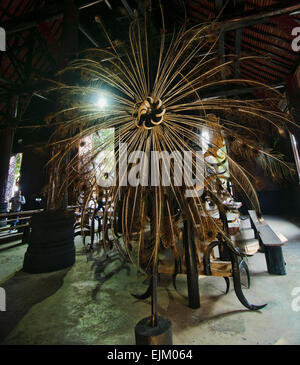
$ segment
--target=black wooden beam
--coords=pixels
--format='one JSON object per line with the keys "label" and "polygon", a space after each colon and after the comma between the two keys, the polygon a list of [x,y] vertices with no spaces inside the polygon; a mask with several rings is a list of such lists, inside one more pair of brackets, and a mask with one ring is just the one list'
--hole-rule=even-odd
{"label": "black wooden beam", "polygon": [[242,35],[243,29],[241,28],[239,29],[237,29],[235,35],[235,52],[237,56],[238,57],[234,67],[234,77],[237,78],[240,76],[240,63],[239,58],[241,53],[242,41]]}
{"label": "black wooden beam", "polygon": [[263,78],[269,79],[269,81],[265,81],[267,82],[265,83],[274,82],[274,78],[276,81],[276,77],[258,67],[253,63],[247,64],[249,63],[243,63],[242,62],[241,67],[249,71],[250,72],[252,72],[258,76],[262,77],[263,74]]}
{"label": "black wooden beam", "polygon": [[[0,8],[1,16],[2,18],[4,13],[8,18],[10,18],[14,15],[8,11],[8,9],[12,3],[13,0],[9,0],[11,1],[4,7],[2,5]],[[21,1],[19,5],[23,3]]]}
{"label": "black wooden beam", "polygon": [[79,29],[81,33],[85,35],[85,36],[94,46],[99,48],[100,47],[99,44],[86,28],[81,24],[79,24]]}
{"label": "black wooden beam", "polygon": [[[260,89],[265,89],[265,87],[261,87],[257,86],[255,87],[250,87],[234,88],[234,87],[230,89],[226,88],[220,88],[220,90],[216,91],[207,91],[204,95],[204,92],[202,96],[200,93],[200,97],[204,99],[208,99],[220,97],[223,98],[223,97],[236,96],[248,94],[250,94]],[[281,89],[285,87],[285,82],[281,81],[278,81],[273,84],[269,86],[277,89]]]}
{"label": "black wooden beam", "polygon": [[250,15],[246,15],[230,19],[224,21],[219,24],[220,30],[226,31],[235,30],[246,27],[256,24],[265,23],[269,21],[273,17],[285,14],[288,14],[300,9],[300,5],[299,0],[295,1],[292,1],[288,6],[284,4],[277,5],[267,10],[258,12],[257,9]]}
{"label": "black wooden beam", "polygon": [[[109,1],[105,0],[96,0],[96,1],[85,3],[87,4],[81,5],[82,6],[78,7],[78,10],[82,10],[89,7],[96,5],[102,2],[108,3],[107,2]],[[110,5],[107,4],[109,8],[110,7],[111,9]]]}
{"label": "black wooden beam", "polygon": [[58,67],[64,67],[71,56],[72,58],[78,51],[78,39],[79,17],[79,11],[72,0],[64,0],[65,7],[64,10],[64,16],[62,26],[63,33],[62,34],[61,48],[59,56],[59,60]]}
{"label": "black wooden beam", "polygon": [[[64,14],[64,8],[62,0],[55,7],[51,6],[47,6],[37,11],[33,11],[23,16],[17,17],[2,24],[2,26],[6,31],[7,35],[26,30],[33,28],[40,22],[47,22],[63,18]],[[99,1],[89,2],[79,7],[78,6],[78,10],[82,10],[105,1],[103,0],[97,0]]]}
{"label": "black wooden beam", "polygon": [[30,78],[30,76],[32,72],[32,62],[33,58],[34,46],[36,38],[36,32],[30,32],[29,37],[30,42],[29,45],[28,51],[26,55],[24,71],[25,75],[25,80],[28,82]]}
{"label": "black wooden beam", "polygon": [[126,0],[121,0],[122,3],[129,15],[131,19],[134,19],[134,14],[131,8]]}
{"label": "black wooden beam", "polygon": [[[256,44],[255,45],[250,42],[246,39],[244,37],[243,42],[243,44],[245,51],[248,51],[248,47],[255,50],[252,52],[258,52],[256,53],[263,54],[266,58],[267,56],[272,57],[272,62],[274,58],[274,64],[275,62],[275,57],[277,58],[276,63],[281,66],[285,68],[291,68],[294,62],[292,59],[287,59],[282,57],[282,56],[270,49],[266,49]],[[228,37],[228,43],[232,42],[233,43],[234,41]],[[260,53],[257,51],[260,50]],[[250,36],[249,39],[251,39]]]}
{"label": "black wooden beam", "polygon": [[[269,22],[271,17],[292,13],[300,9],[300,4],[298,0],[293,2],[289,5],[276,5],[268,10],[257,12],[257,9],[253,14],[229,19],[220,23],[219,25],[222,31],[234,30],[256,24]],[[49,21],[63,17],[63,9],[62,5],[57,5],[55,8],[46,6],[45,9],[39,9],[39,11],[33,11],[25,16],[21,16],[4,23],[2,26],[8,35],[14,33],[35,27],[38,22]],[[81,10],[99,3],[104,2],[104,0],[97,0],[99,1],[90,2],[77,8]],[[214,0],[218,2],[220,0]]]}
{"label": "black wooden beam", "polygon": [[215,0],[215,6],[216,16],[220,15],[220,11],[222,10],[223,4],[223,0]]}
{"label": "black wooden beam", "polygon": [[[247,29],[247,30],[245,33],[247,32],[247,33],[246,36],[253,40],[254,40],[267,45],[269,47],[279,51],[287,53],[287,57],[285,58],[289,59],[289,55],[295,56],[295,52],[290,48],[290,49],[279,47],[279,45],[278,43],[274,43],[272,42],[272,38],[265,34],[264,40],[259,37],[259,34],[264,34],[264,33],[257,30],[254,30],[252,27],[251,29]],[[278,38],[273,37],[273,39],[278,41],[285,42],[288,44],[288,41],[282,40]],[[248,30],[252,32],[255,34],[250,34],[247,31],[249,31]]]}
{"label": "black wooden beam", "polygon": [[[41,51],[42,54],[47,54],[47,57],[50,68],[54,71],[56,69],[57,65],[57,57],[55,53],[55,50],[50,49],[48,43],[41,31],[37,31],[39,32],[36,32],[37,38]],[[53,34],[51,35],[52,39],[56,39],[55,36],[55,34]]]}
{"label": "black wooden beam", "polygon": [[[15,72],[23,83],[25,81],[24,76],[24,66],[17,58],[12,48],[8,47],[6,51],[7,54],[10,61],[13,66]],[[20,70],[21,68],[22,72]]]}
{"label": "black wooden beam", "polygon": [[[235,54],[237,55],[237,59],[234,66],[234,76],[235,78],[239,78],[240,74],[240,63],[239,59],[241,52],[242,44],[242,40],[243,28],[240,28],[235,31]],[[236,6],[238,11],[243,11],[244,9],[244,0],[237,0]]]}
{"label": "black wooden beam", "polygon": [[[265,43],[276,44],[277,42],[282,43],[286,43],[286,45],[289,46],[281,49],[285,51],[287,50],[291,51],[291,39],[288,40],[288,39],[281,38],[272,34],[271,32],[267,32],[261,29],[258,30],[257,28],[253,27],[252,27],[248,29],[250,30],[250,31],[257,34],[258,35],[264,35],[265,37],[263,41]],[[254,37],[261,41],[262,41],[261,38],[257,37]],[[291,35],[289,34],[288,34],[289,36]]]}
{"label": "black wooden beam", "polygon": [[[220,32],[218,43],[218,52],[220,63],[221,64],[225,63],[225,35],[223,31]],[[221,12],[223,5],[223,0],[215,0],[215,5],[216,15],[222,16]],[[225,74],[225,70],[223,69],[221,69],[221,78],[224,79],[225,79],[226,75]]]}
{"label": "black wooden beam", "polygon": [[[223,32],[221,32],[219,37],[218,50],[220,62],[220,64],[224,64],[225,62],[225,33]],[[226,77],[224,68],[222,68],[221,71],[221,75],[222,79],[226,79],[224,78]]]}

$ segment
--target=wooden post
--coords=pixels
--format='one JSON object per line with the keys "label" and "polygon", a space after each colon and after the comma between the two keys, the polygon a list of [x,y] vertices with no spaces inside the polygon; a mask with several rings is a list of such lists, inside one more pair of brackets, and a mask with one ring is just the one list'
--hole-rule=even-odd
{"label": "wooden post", "polygon": [[185,256],[187,275],[188,296],[189,302],[189,307],[195,309],[200,307],[200,299],[198,278],[197,261],[195,248],[193,240],[193,233],[191,227],[191,223],[184,219],[184,240]]}
{"label": "wooden post", "polygon": [[0,132],[0,156],[1,154],[0,163],[0,202],[1,204],[5,203],[5,195],[8,176],[9,169],[9,165],[10,157],[12,149],[14,134],[14,128],[7,127]]}
{"label": "wooden post", "polygon": [[[8,203],[5,199],[6,190],[8,178],[9,169],[9,165],[12,148],[14,136],[14,128],[7,127],[0,132],[0,157],[1,155],[0,162],[0,213],[4,213],[7,211],[7,207]],[[0,227],[6,225],[6,220],[2,220],[0,223]]]}
{"label": "wooden post", "polygon": [[[62,39],[62,43],[58,67],[61,68],[65,67],[69,60],[76,55],[78,48],[78,29],[79,11],[73,0],[64,0],[63,36]],[[66,187],[63,194],[58,202],[58,192],[67,177],[67,173],[65,172],[70,156],[68,155],[63,162],[64,171],[62,168],[58,171],[55,166],[51,166],[50,171],[50,191],[48,196],[47,207],[49,209],[66,209],[68,202],[68,190]],[[53,147],[52,153],[54,156],[61,146],[57,145]],[[60,100],[57,98],[57,109],[61,108]],[[59,81],[67,81],[66,79]]]}
{"label": "wooden post", "polygon": [[[0,162],[0,213],[5,213],[7,210],[7,206],[8,202],[5,199],[9,170],[9,165],[12,148],[14,139],[15,127],[17,119],[18,113],[19,98],[16,96],[11,104],[10,112],[8,116],[9,122],[10,122],[10,126],[3,129],[0,133],[0,157],[1,155]],[[0,226],[6,225],[6,221],[0,222]]]}
{"label": "wooden post", "polygon": [[267,265],[268,273],[272,274],[281,275],[286,275],[286,270],[285,266],[286,266],[283,256],[282,247],[280,246],[270,246],[264,245],[265,256]]}

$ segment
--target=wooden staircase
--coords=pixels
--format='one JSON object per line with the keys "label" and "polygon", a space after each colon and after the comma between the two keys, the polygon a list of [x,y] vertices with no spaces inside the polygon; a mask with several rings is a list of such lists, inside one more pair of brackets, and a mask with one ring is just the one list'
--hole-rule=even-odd
{"label": "wooden staircase", "polygon": [[250,217],[246,216],[242,216],[237,219],[236,224],[237,226],[238,224],[240,229],[235,235],[231,235],[231,239],[232,241],[240,251],[243,254],[251,256],[255,254],[259,249],[260,248],[259,241],[256,237],[255,230],[252,228],[251,223]]}

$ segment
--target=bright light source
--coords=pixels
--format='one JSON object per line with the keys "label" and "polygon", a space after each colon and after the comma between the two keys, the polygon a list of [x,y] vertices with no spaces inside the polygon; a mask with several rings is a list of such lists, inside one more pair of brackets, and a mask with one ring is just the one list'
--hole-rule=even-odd
{"label": "bright light source", "polygon": [[96,103],[97,106],[102,109],[106,107],[107,105],[107,100],[106,98],[101,96]]}

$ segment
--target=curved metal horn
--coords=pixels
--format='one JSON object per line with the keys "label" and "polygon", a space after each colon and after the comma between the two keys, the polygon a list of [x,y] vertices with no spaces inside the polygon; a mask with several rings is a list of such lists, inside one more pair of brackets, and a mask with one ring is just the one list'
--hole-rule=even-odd
{"label": "curved metal horn", "polygon": [[174,275],[173,273],[172,278],[172,282],[175,290],[177,290],[176,284],[176,280],[177,274],[182,272],[181,262],[180,259],[175,259]]}
{"label": "curved metal horn", "polygon": [[234,289],[237,296],[240,302],[247,308],[251,310],[258,310],[263,308],[268,304],[258,305],[254,305],[248,302],[242,291],[240,277],[240,272],[238,260],[236,256],[231,254],[232,267],[233,273],[232,272],[233,277]]}
{"label": "curved metal horn", "polygon": [[203,262],[205,275],[212,275],[210,267],[210,255],[214,247],[220,244],[220,242],[218,241],[214,241],[210,243],[204,254],[203,258]]}
{"label": "curved metal horn", "polygon": [[228,277],[224,277],[224,279],[226,283],[226,289],[225,294],[228,294],[230,287],[230,281]]}
{"label": "curved metal horn", "polygon": [[246,269],[245,270],[247,277],[247,285],[248,283],[247,287],[249,290],[250,286],[250,274],[249,269],[247,264],[243,259],[239,264],[239,270],[241,273],[242,269]]}

